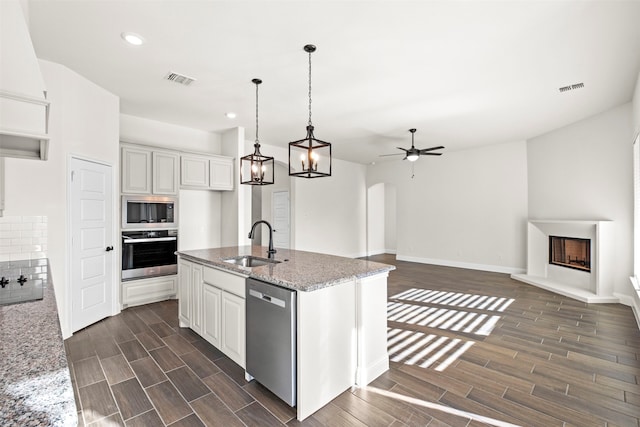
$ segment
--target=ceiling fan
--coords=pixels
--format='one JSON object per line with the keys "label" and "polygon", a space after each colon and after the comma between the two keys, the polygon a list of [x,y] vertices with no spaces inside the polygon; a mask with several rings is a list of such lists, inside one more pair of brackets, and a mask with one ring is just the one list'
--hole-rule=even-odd
{"label": "ceiling fan", "polygon": [[380,157],[388,156],[392,156],[405,154],[405,157],[401,160],[408,160],[412,162],[416,161],[421,155],[430,155],[439,156],[443,153],[435,153],[431,151],[446,148],[443,146],[439,146],[423,149],[419,149],[415,148],[414,143],[414,135],[417,129],[413,128],[408,130],[412,135],[412,143],[411,148],[407,149],[400,147],[395,147],[403,151],[406,153],[388,154],[384,155],[380,155]]}

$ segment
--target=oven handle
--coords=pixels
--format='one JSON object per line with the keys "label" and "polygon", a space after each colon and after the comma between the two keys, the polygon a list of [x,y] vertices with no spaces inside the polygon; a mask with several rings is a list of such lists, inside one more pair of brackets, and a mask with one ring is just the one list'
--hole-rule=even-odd
{"label": "oven handle", "polygon": [[141,243],[156,242],[169,241],[173,241],[177,240],[177,237],[163,237],[161,238],[148,238],[138,239],[124,238],[123,243],[129,244],[132,243]]}

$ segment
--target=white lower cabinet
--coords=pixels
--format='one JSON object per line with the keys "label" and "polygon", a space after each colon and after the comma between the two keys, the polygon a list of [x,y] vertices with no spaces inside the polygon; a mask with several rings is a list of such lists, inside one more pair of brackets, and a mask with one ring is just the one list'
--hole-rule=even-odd
{"label": "white lower cabinet", "polygon": [[137,280],[133,280],[122,282],[122,303],[124,307],[133,306],[167,299],[176,295],[176,289],[177,275],[171,275]]}
{"label": "white lower cabinet", "polygon": [[245,299],[239,297],[228,292],[222,291],[222,297],[221,302],[222,308],[221,312],[222,318],[221,324],[223,325],[221,336],[221,343],[220,347],[221,351],[241,366],[245,368],[245,332],[246,328],[245,313]]}
{"label": "white lower cabinet", "polygon": [[203,337],[210,343],[218,348],[221,347],[220,331],[221,315],[221,290],[213,286],[204,283],[202,293],[203,319],[201,336]]}
{"label": "white lower cabinet", "polygon": [[179,259],[179,318],[181,327],[189,327],[243,368],[245,367],[245,277],[240,276],[188,261]]}
{"label": "white lower cabinet", "polygon": [[179,317],[179,322],[181,327],[190,327],[191,319],[191,276],[192,267],[196,264],[180,259],[178,261],[178,287]]}
{"label": "white lower cabinet", "polygon": [[203,269],[202,265],[196,264],[192,264],[191,269],[191,312],[191,329],[200,335],[202,332],[202,309]]}

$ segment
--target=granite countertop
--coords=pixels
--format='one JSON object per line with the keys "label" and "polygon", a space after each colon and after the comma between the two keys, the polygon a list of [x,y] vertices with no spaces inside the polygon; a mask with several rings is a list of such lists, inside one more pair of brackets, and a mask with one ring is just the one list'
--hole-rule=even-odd
{"label": "granite countertop", "polygon": [[193,261],[219,269],[299,291],[313,291],[348,281],[394,270],[395,266],[366,260],[356,259],[303,251],[283,249],[278,249],[274,259],[281,263],[248,268],[225,262],[222,260],[238,256],[250,255],[267,259],[267,247],[261,246],[237,246],[235,247],[213,248],[196,250],[178,251],[177,254],[185,260]]}
{"label": "granite countertop", "polygon": [[40,260],[0,262],[0,274],[6,268],[15,268],[16,263],[30,263],[26,268],[38,268],[43,287],[43,300],[0,306],[0,426],[77,426],[77,413],[59,321],[53,286],[51,282],[47,259]]}

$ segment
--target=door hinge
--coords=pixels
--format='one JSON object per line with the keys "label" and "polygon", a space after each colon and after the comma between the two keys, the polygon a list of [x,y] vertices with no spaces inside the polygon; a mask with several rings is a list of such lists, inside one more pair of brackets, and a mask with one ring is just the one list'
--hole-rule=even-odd
{"label": "door hinge", "polygon": [[71,171],[71,182],[74,182],[75,172],[76,171]]}

